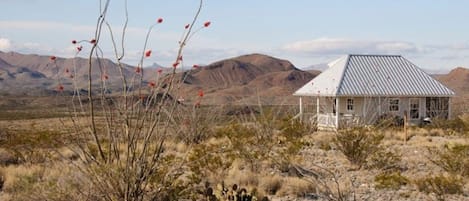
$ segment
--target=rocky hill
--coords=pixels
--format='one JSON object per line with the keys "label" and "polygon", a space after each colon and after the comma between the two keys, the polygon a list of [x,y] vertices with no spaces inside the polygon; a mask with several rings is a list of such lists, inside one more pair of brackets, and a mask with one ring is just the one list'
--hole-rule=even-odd
{"label": "rocky hill", "polygon": [[460,95],[465,95],[469,94],[469,69],[461,67],[457,67],[449,72],[448,74],[439,75],[435,75],[435,76],[438,80],[446,85]]}
{"label": "rocky hill", "polygon": [[[297,101],[290,95],[296,90],[319,74],[319,70],[312,70],[304,71],[297,68],[289,61],[260,54],[250,54],[217,61],[205,66],[190,70],[181,70],[177,72],[178,79],[184,79],[184,83],[179,88],[179,93],[174,95],[180,98],[189,99],[197,94],[198,90],[204,90],[205,103],[212,104],[251,103],[257,103],[259,98],[266,104]],[[71,76],[75,78],[78,88],[86,90],[88,75],[88,60],[84,58],[56,58],[54,63],[49,56],[37,55],[29,55],[12,52],[0,52],[0,95],[5,96],[47,96],[56,93],[58,83],[64,86],[65,92],[73,89]],[[107,76],[106,84],[110,91],[119,90],[121,86],[119,66],[108,59],[97,60],[93,58],[92,62],[93,68],[91,74],[95,83],[99,84],[98,80],[103,79],[101,72]],[[465,100],[469,93],[469,68],[457,67],[447,74],[433,76],[458,94],[457,99]],[[155,63],[152,67],[146,68],[143,80],[148,82],[155,78],[158,70],[162,69],[163,74],[173,71],[169,68],[163,68]],[[133,77],[136,73],[135,67],[123,64],[122,71],[127,78]]]}
{"label": "rocky hill", "polygon": [[[248,101],[252,102],[260,97],[270,102],[283,99],[291,95],[295,90],[314,77],[316,75],[298,69],[288,61],[260,54],[251,54],[223,60],[188,71],[177,72],[180,79],[185,78],[185,82],[181,87],[179,96],[184,98],[194,91],[203,90],[206,95],[207,103],[228,103]],[[72,76],[76,80],[78,88],[86,89],[88,74],[88,60],[84,58],[56,58],[54,63],[49,56],[35,55],[28,55],[12,52],[0,52],[0,93],[6,95],[47,96],[55,93],[58,83],[64,86],[64,90],[72,90]],[[92,78],[95,82],[102,79],[102,71],[106,76],[109,90],[118,90],[120,86],[120,74],[118,65],[107,59],[95,60],[91,61],[94,67],[91,72]],[[162,67],[153,67],[145,69],[144,81],[149,81],[155,78],[157,70]],[[129,78],[135,75],[135,68],[124,64],[123,69],[123,74]],[[171,71],[163,68],[163,73]]]}
{"label": "rocky hill", "polygon": [[278,102],[287,97],[291,97],[291,94],[298,88],[316,76],[312,74],[298,69],[288,61],[260,54],[250,54],[215,62],[192,71],[185,80],[184,91],[188,92],[200,89],[205,90],[208,101],[214,103],[225,103],[229,102],[248,103],[256,102],[259,97],[267,103]]}

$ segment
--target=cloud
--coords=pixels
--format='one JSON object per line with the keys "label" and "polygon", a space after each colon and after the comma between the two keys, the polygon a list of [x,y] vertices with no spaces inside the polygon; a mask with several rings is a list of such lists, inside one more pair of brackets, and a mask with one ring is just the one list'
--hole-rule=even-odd
{"label": "cloud", "polygon": [[11,41],[9,39],[5,38],[0,38],[0,51],[8,51],[10,50],[12,45],[11,46]]}
{"label": "cloud", "polygon": [[12,20],[0,20],[0,25],[3,29],[12,30],[21,30],[42,31],[46,31],[50,32],[50,30],[61,30],[59,31],[67,30],[75,32],[88,33],[92,33],[95,29],[96,28],[92,26],[82,25],[77,25],[66,23],[55,22],[49,21],[32,21]]}
{"label": "cloud", "polygon": [[306,41],[299,41],[295,42],[285,45],[282,49],[286,51],[298,53],[316,54],[325,55],[333,55],[355,53],[380,54],[393,54],[412,53],[416,53],[424,51],[424,48],[419,47],[413,43],[398,41],[375,41],[357,40],[338,38],[320,38]]}

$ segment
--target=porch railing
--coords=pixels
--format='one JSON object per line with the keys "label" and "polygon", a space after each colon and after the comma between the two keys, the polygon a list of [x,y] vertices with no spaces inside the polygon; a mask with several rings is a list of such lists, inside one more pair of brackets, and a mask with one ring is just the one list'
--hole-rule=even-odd
{"label": "porch railing", "polygon": [[318,114],[318,116],[317,123],[318,127],[335,127],[336,117],[333,113],[329,113],[325,114]]}

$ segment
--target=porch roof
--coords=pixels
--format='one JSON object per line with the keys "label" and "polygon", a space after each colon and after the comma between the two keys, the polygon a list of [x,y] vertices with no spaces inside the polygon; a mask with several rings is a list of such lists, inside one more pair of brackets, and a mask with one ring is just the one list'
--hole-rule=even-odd
{"label": "porch roof", "polygon": [[359,96],[388,96],[400,97],[404,96],[421,97],[425,96],[434,97],[450,97],[455,95],[454,92],[433,78],[418,67],[400,55],[346,55],[328,64],[329,68],[327,69],[312,80],[296,91],[293,95],[298,96]]}

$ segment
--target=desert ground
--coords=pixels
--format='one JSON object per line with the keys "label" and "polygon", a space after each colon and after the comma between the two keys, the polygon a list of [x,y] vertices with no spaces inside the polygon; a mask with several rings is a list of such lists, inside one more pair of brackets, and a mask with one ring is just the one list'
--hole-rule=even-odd
{"label": "desert ground", "polygon": [[[318,131],[308,122],[291,121],[297,107],[255,106],[238,107],[204,106],[174,113],[175,117],[182,117],[175,125],[167,125],[168,133],[161,148],[163,159],[157,167],[158,172],[150,174],[155,176],[144,189],[159,196],[155,200],[229,200],[230,194],[268,200],[469,200],[469,115],[462,113],[452,120],[439,122],[427,126],[402,128],[389,126],[373,127],[363,127],[335,132]],[[66,105],[58,97],[31,100],[18,98],[12,100],[18,106],[2,110],[0,121],[1,146],[0,151],[0,200],[101,200],[107,194],[110,200],[117,199],[121,193],[116,186],[124,185],[118,182],[102,182],[109,176],[118,177],[106,171],[118,174],[120,166],[113,162],[102,171],[84,156],[86,150],[96,150],[91,148],[81,149],[76,147],[93,140],[80,138],[76,128],[87,128],[87,116],[73,117]],[[105,112],[97,114],[98,130],[105,130]],[[127,152],[122,140],[116,151],[123,155]],[[99,154],[90,152],[90,157],[98,158]],[[49,104],[47,110],[39,106]],[[158,144],[160,137],[150,144]],[[233,190],[235,183],[238,188]]]}

